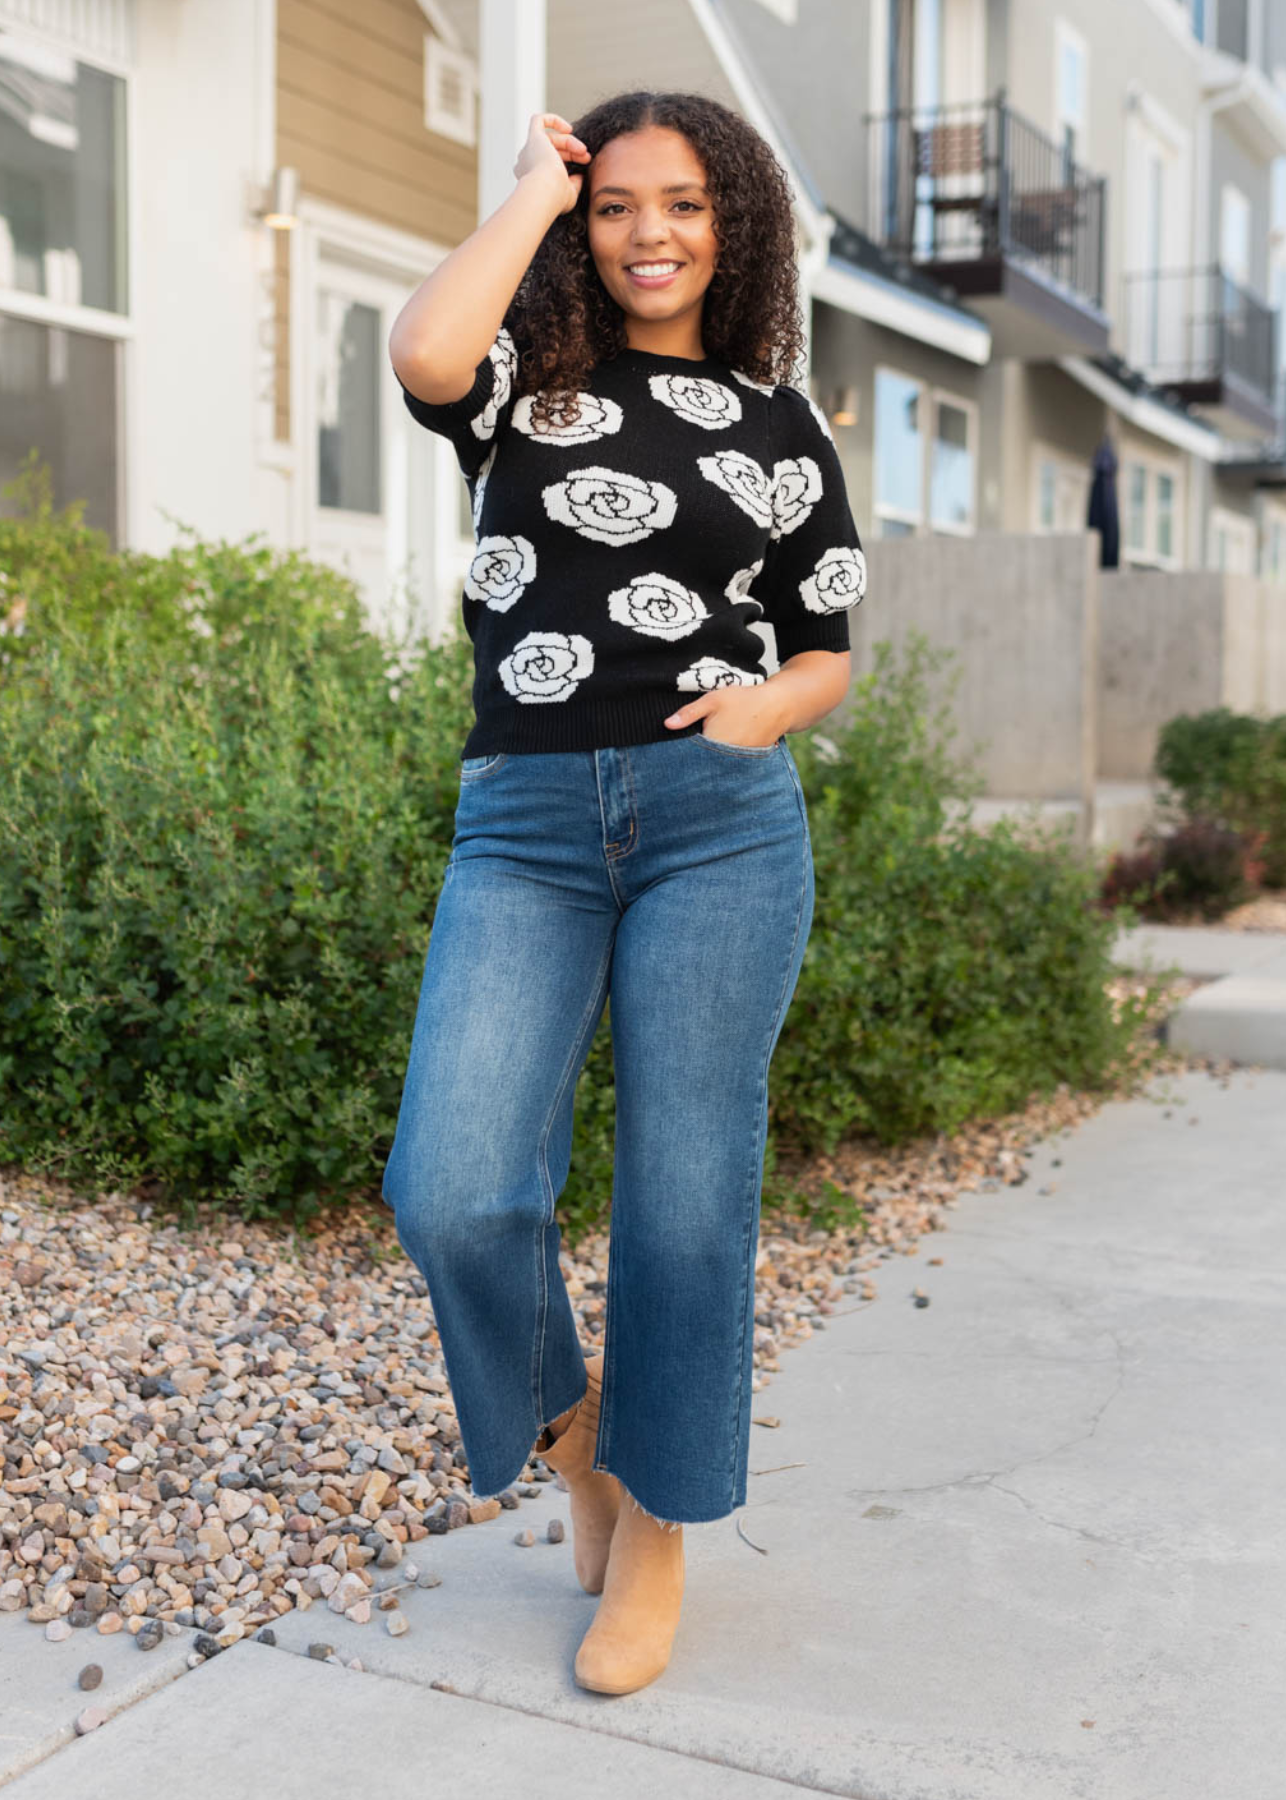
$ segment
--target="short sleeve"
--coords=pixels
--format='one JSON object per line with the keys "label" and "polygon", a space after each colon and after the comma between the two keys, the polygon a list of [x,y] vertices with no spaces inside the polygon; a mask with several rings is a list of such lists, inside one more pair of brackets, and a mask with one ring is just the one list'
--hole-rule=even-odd
{"label": "short sleeve", "polygon": [[863,599],[866,582],[865,558],[848,499],[842,466],[825,417],[812,399],[797,388],[783,382],[772,395],[773,522],[763,568],[751,586],[774,630],[779,663],[800,652],[816,649],[843,652],[850,648],[848,613]]}
{"label": "short sleeve", "polygon": [[461,471],[469,481],[476,476],[506,424],[512,409],[517,371],[517,347],[509,329],[502,327],[489,351],[476,368],[472,386],[462,398],[443,404],[430,404],[414,396],[399,379],[405,403],[412,416],[427,429],[447,438],[453,445]]}

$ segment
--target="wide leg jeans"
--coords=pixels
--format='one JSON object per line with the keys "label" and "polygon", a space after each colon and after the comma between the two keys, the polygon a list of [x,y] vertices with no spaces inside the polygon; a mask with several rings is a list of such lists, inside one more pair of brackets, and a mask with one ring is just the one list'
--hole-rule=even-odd
{"label": "wide leg jeans", "polygon": [[585,1359],[560,1266],[555,1204],[570,1169],[574,1088],[605,1006],[610,1004],[616,1109],[601,1408],[594,1467],[614,1473],[637,1504],[660,1520],[683,1523],[720,1519],[745,1502],[753,1369],[754,1291],[771,1060],[798,977],[813,916],[814,874],[805,796],[785,736],[769,746],[733,746],[695,731],[663,741],[585,751],[494,754],[462,762],[452,849],[433,920],[397,1125],[382,1185],[401,1243],[427,1285],[475,1494],[489,1498],[517,1480],[541,1430],[585,1393]]}

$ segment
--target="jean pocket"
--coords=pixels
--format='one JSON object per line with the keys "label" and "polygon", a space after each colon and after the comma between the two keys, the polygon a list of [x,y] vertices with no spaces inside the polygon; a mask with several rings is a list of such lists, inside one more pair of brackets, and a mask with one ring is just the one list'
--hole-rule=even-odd
{"label": "jean pocket", "polygon": [[776,755],[785,740],[780,737],[771,744],[765,746],[736,744],[710,737],[703,732],[692,733],[692,741],[699,742],[708,749],[717,753],[743,758],[762,759]]}
{"label": "jean pocket", "polygon": [[507,753],[493,753],[493,754],[462,758],[460,765],[460,778],[462,782],[486,775],[507,760]]}

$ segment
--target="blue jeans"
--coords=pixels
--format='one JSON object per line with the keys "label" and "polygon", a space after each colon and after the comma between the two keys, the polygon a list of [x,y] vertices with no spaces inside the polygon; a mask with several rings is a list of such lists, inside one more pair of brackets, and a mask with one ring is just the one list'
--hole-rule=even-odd
{"label": "blue jeans", "polygon": [[800,970],[813,915],[814,874],[805,796],[785,737],[766,747],[723,744],[698,730],[667,740],[587,751],[491,754],[462,761],[453,843],[431,932],[394,1141],[382,1183],[401,1244],[428,1286],[474,1492],[488,1498],[517,1480],[543,1428],[586,1392],[586,1362],[560,1266],[555,1203],[569,1172],[575,1085],[609,995],[616,1111],[601,1410],[593,1468],[613,1473],[640,1508],[669,1523],[714,1521],[745,1503],[753,1372],[754,1279],[768,1110],[768,1068]]}

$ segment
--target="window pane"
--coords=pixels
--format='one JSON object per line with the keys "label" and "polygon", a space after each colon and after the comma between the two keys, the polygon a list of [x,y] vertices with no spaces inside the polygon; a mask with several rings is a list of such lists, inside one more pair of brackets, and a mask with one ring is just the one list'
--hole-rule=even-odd
{"label": "window pane", "polygon": [[1053,463],[1044,459],[1038,466],[1038,512],[1040,528],[1044,530],[1053,530],[1055,526],[1055,517],[1056,471]]}
{"label": "window pane", "polygon": [[886,517],[879,520],[879,536],[884,537],[904,537],[914,535],[915,531],[915,526],[907,521],[891,519]]}
{"label": "window pane", "polygon": [[1062,42],[1059,68],[1060,90],[1060,122],[1080,126],[1084,120],[1085,108],[1084,85],[1084,61],[1080,47],[1065,38]]}
{"label": "window pane", "polygon": [[1220,239],[1220,258],[1223,274],[1244,286],[1249,281],[1250,250],[1250,204],[1246,195],[1237,188],[1226,184],[1222,191]]}
{"label": "window pane", "polygon": [[875,399],[875,502],[919,518],[923,512],[923,443],[919,414],[920,384],[884,368],[876,372]]}
{"label": "window pane", "polygon": [[374,514],[381,512],[380,404],[380,311],[375,307],[351,299],[346,295],[322,289],[318,291],[318,505]]}
{"label": "window pane", "polygon": [[1173,522],[1174,478],[1166,473],[1157,473],[1157,553],[1167,557],[1173,555]]}
{"label": "window pane", "polygon": [[1146,493],[1147,471],[1143,465],[1136,463],[1128,463],[1127,471],[1126,543],[1129,548],[1141,551],[1146,548]]}
{"label": "window pane", "polygon": [[[0,315],[0,483],[11,481],[33,446],[50,469],[54,504],[58,509],[75,500],[85,501],[84,522],[105,532],[115,549],[118,545],[116,422],[118,387],[118,346],[113,340]],[[0,511],[11,518],[19,511],[14,501],[0,495]]]}
{"label": "window pane", "polygon": [[67,53],[31,44],[0,30],[0,285],[65,303],[87,305],[122,314],[127,310],[125,238],[125,81],[77,61]]}
{"label": "window pane", "polygon": [[964,409],[942,400],[938,405],[933,451],[931,486],[931,523],[958,526],[968,525],[972,517],[973,463],[968,447],[968,416]]}

